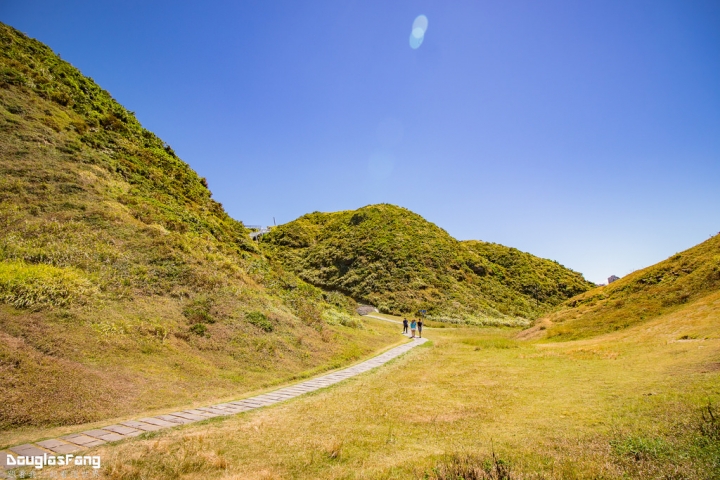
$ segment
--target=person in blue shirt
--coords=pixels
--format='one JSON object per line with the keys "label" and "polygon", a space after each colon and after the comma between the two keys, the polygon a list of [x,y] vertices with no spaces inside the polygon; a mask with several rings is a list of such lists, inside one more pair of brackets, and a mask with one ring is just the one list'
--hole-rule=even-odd
{"label": "person in blue shirt", "polygon": [[417,323],[415,319],[412,319],[410,326],[411,332],[411,338],[415,338],[415,334],[417,326]]}

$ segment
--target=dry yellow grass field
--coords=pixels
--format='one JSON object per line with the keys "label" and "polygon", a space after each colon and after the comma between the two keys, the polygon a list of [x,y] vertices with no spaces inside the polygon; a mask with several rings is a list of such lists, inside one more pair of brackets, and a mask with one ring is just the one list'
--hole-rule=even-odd
{"label": "dry yellow grass field", "polygon": [[221,420],[214,420],[94,450],[103,458],[102,477],[115,479],[164,478],[312,479],[369,478],[610,478],[719,478],[720,454],[719,426],[701,413],[703,408],[720,401],[720,292],[716,292],[673,312],[629,329],[589,339],[557,343],[516,340],[518,330],[483,328],[449,328],[428,330],[429,343],[377,370],[286,403]]}

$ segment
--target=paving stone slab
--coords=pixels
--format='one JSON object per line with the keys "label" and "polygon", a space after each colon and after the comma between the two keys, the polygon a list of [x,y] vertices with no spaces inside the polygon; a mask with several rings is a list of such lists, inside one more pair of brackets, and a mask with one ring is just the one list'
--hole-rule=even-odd
{"label": "paving stone slab", "polygon": [[47,440],[41,442],[37,442],[37,445],[53,452],[63,454],[69,453],[73,453],[79,451],[83,449],[81,446],[63,441],[58,439],[53,439]]}
{"label": "paving stone slab", "polygon": [[184,424],[191,423],[194,421],[189,419],[181,417],[176,416],[173,414],[167,414],[165,415],[158,415],[156,418],[177,424]]}
{"label": "paving stone slab", "polygon": [[232,414],[233,413],[226,410],[218,409],[217,409],[210,407],[198,407],[197,410],[206,411],[210,413],[212,413],[218,416],[224,416]]}
{"label": "paving stone slab", "polygon": [[274,394],[267,394],[259,397],[253,397],[256,399],[265,399],[269,401],[278,402],[284,400],[284,397]]}
{"label": "paving stone slab", "polygon": [[142,434],[142,430],[121,425],[112,425],[104,427],[103,426],[103,430],[110,431],[121,435],[128,436],[132,436]]}
{"label": "paving stone slab", "polygon": [[99,429],[94,429],[86,431],[82,432],[82,434],[101,440],[108,442],[123,440],[124,436],[117,433],[105,430]]}
{"label": "paving stone slab", "polygon": [[[216,408],[229,410],[241,412],[244,407],[244,406],[239,405],[230,403],[223,403],[225,404],[221,404],[213,405],[213,408]],[[251,400],[243,400],[244,403],[250,403],[258,405],[260,404],[258,402],[254,402]]]}
{"label": "paving stone slab", "polygon": [[[261,402],[257,402],[251,399],[247,399],[241,401],[237,403],[235,402],[229,402],[220,408],[224,408],[243,411],[243,409],[246,409],[252,405],[260,405]],[[239,405],[238,403],[243,403]]]}
{"label": "paving stone slab", "polygon": [[277,399],[264,396],[258,396],[256,397],[252,397],[246,400],[248,400],[256,403],[265,404],[271,402],[277,403]]}
{"label": "paving stone slab", "polygon": [[51,453],[47,450],[38,448],[38,447],[32,444],[24,444],[19,446],[11,447],[9,450],[16,454],[20,456],[43,456],[44,454]]}
{"label": "paving stone slab", "polygon": [[292,388],[284,389],[281,391],[293,394],[297,396],[305,393],[309,390],[307,389],[294,387],[296,388]]}
{"label": "paving stone slab", "polygon": [[240,401],[241,402],[234,403],[234,405],[237,410],[235,413],[240,413],[246,411],[263,407],[264,406],[254,402],[250,402]]}
{"label": "paving stone slab", "polygon": [[191,421],[196,421],[205,420],[209,417],[206,417],[201,415],[184,412],[173,412],[172,415],[175,416],[187,419]]}
{"label": "paving stone slab", "polygon": [[13,466],[8,466],[7,463],[7,456],[9,455],[13,456],[10,451],[8,451],[2,450],[4,451],[0,451],[0,471],[3,470],[13,468]]}
{"label": "paving stone slab", "polygon": [[277,394],[278,397],[284,400],[298,396],[298,392],[294,393],[289,391],[282,390],[284,391],[279,391],[281,392]]}
{"label": "paving stone slab", "polygon": [[196,409],[190,409],[192,410],[187,410],[183,412],[192,414],[197,415],[198,415],[205,418],[213,418],[219,416],[219,414],[212,413],[207,411],[203,411]]}
{"label": "paving stone slab", "polygon": [[232,403],[239,411],[238,413],[245,411],[251,410],[252,409],[259,408],[259,405],[252,403],[247,403],[244,401],[239,401],[237,402],[232,402]]}
{"label": "paving stone slab", "polygon": [[156,431],[161,429],[162,427],[154,424],[150,424],[145,422],[135,421],[128,421],[124,422],[121,422],[121,425],[136,428],[143,431]]}
{"label": "paving stone slab", "polygon": [[140,421],[143,422],[159,426],[160,427],[173,427],[178,425],[178,423],[172,422],[167,421],[159,418],[153,417],[147,417],[145,418],[141,418]]}
{"label": "paving stone slab", "polygon": [[104,444],[106,442],[102,440],[86,435],[80,434],[67,435],[69,436],[60,437],[61,439],[74,444],[79,445],[86,447],[90,447]]}

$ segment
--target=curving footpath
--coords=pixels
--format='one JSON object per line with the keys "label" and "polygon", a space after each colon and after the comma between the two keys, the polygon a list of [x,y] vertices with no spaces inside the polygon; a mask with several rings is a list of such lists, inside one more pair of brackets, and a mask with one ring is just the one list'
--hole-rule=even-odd
{"label": "curving footpath", "polygon": [[297,384],[267,393],[235,401],[134,420],[52,439],[16,446],[0,452],[0,466],[4,469],[14,468],[7,466],[7,455],[20,456],[37,456],[74,453],[92,447],[137,436],[146,432],[164,429],[205,420],[214,417],[232,415],[267,406],[300,396],[306,393],[327,387],[380,366],[412,349],[426,342],[426,338],[416,338],[412,341],[391,349],[382,354],[350,367]]}

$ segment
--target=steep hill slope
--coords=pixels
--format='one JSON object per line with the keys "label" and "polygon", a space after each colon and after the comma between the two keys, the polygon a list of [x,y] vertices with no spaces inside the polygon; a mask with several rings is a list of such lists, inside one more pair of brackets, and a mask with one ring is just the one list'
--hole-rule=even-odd
{"label": "steep hill slope", "polygon": [[[535,330],[543,328],[550,339],[573,339],[587,337],[622,329],[680,309],[686,309],[690,305],[720,291],[720,233],[706,241],[657,264],[635,272],[606,286],[596,288],[567,301],[556,311],[539,320]],[[720,310],[713,313],[720,322]]]}
{"label": "steep hill slope", "polygon": [[91,80],[40,43],[0,23],[0,376],[0,431],[17,426],[78,423],[241,392],[363,355],[396,339],[356,329],[358,322],[350,314],[355,303],[341,295],[323,292],[267,261],[258,251],[241,223],[232,219],[212,197],[206,183],[161,140],[141,126],[134,116]]}
{"label": "steep hill slope", "polygon": [[420,309],[427,309],[430,318],[447,321],[466,321],[472,323],[491,323],[522,324],[564,300],[589,289],[592,285],[579,274],[550,261],[498,245],[479,242],[459,242],[442,229],[404,208],[384,204],[368,206],[357,210],[331,213],[312,213],[276,228],[263,238],[262,249],[311,284],[327,289],[338,290],[358,300],[378,306],[383,312],[414,314]]}

